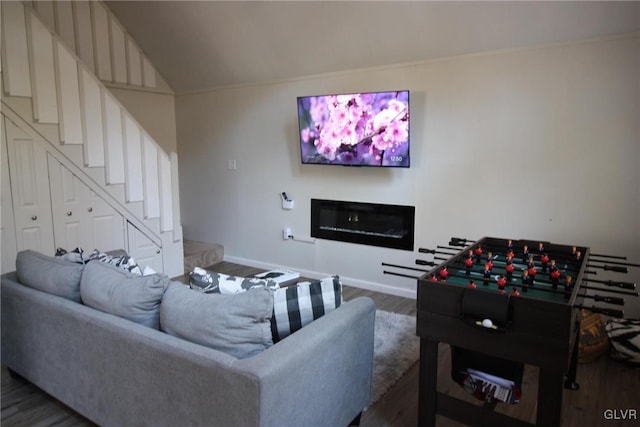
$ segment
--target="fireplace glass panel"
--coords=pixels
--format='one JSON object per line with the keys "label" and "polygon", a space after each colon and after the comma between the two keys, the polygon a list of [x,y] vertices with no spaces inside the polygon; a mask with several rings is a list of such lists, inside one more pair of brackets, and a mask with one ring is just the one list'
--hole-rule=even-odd
{"label": "fireplace glass panel", "polygon": [[413,250],[414,236],[415,207],[411,206],[375,204],[367,203],[311,199],[311,236],[319,238],[408,250]]}

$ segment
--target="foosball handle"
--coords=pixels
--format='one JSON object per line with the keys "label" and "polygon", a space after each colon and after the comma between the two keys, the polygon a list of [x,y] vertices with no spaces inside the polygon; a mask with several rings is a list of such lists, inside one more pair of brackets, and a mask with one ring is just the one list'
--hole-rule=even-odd
{"label": "foosball handle", "polygon": [[434,249],[420,248],[419,247],[418,252],[423,253],[434,254],[437,252]]}
{"label": "foosball handle", "polygon": [[418,265],[424,265],[431,266],[435,266],[436,264],[435,262],[423,260],[417,259],[416,258],[415,263]]}
{"label": "foosball handle", "polygon": [[591,306],[593,307],[583,307],[585,308],[592,311],[596,313],[604,314],[609,316],[619,318],[623,318],[625,313],[621,310],[607,308],[599,307]]}
{"label": "foosball handle", "polygon": [[619,305],[624,305],[624,298],[608,296],[593,295],[593,299],[598,302],[605,302],[610,304]]}
{"label": "foosball handle", "polygon": [[622,273],[628,273],[628,269],[627,267],[617,266],[604,265],[604,270],[609,271],[617,272]]}

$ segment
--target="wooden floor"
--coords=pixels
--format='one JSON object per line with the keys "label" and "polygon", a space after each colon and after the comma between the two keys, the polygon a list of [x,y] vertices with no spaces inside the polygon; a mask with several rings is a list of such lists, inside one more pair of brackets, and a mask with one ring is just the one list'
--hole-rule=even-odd
{"label": "wooden floor", "polygon": [[[563,427],[620,426],[640,426],[640,370],[632,370],[604,356],[593,363],[580,365],[578,371],[578,381],[582,388],[578,391],[565,391],[563,401]],[[1,380],[1,427],[34,426],[92,426],[93,424],[24,380],[11,378],[3,365]],[[364,427],[408,427],[417,425],[418,401],[418,364],[416,363],[378,402],[364,412],[360,425]],[[519,405],[498,405],[496,410],[530,422],[535,422],[537,387],[537,370],[527,365],[523,381],[523,399]],[[348,300],[361,296],[372,297],[378,309],[416,316],[415,300],[373,292],[351,287],[346,283],[343,292],[344,299]],[[479,404],[450,379],[449,346],[440,345],[438,391]],[[215,266],[215,270],[223,273],[247,277],[263,270],[223,262]],[[463,424],[438,416],[437,427],[457,427]],[[620,420],[627,409],[635,409],[637,420]],[[608,414],[619,419],[605,419],[606,410]]]}

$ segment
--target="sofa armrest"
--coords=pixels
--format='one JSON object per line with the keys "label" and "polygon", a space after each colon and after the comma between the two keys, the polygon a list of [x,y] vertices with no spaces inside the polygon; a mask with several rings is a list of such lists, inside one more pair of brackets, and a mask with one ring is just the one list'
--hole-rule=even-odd
{"label": "sofa armrest", "polygon": [[346,426],[370,403],[373,357],[375,306],[371,298],[361,297],[344,303],[338,308],[294,333],[269,349],[253,357],[235,362],[233,367],[259,378],[260,393],[258,406],[260,425],[268,426],[299,425],[311,426],[318,425]]}

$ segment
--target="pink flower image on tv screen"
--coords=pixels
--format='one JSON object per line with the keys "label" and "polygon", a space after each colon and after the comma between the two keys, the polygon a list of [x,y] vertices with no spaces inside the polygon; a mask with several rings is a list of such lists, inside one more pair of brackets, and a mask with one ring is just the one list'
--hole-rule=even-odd
{"label": "pink flower image on tv screen", "polygon": [[409,167],[409,90],[399,91],[362,93],[298,97],[298,112],[302,163],[390,167]]}

